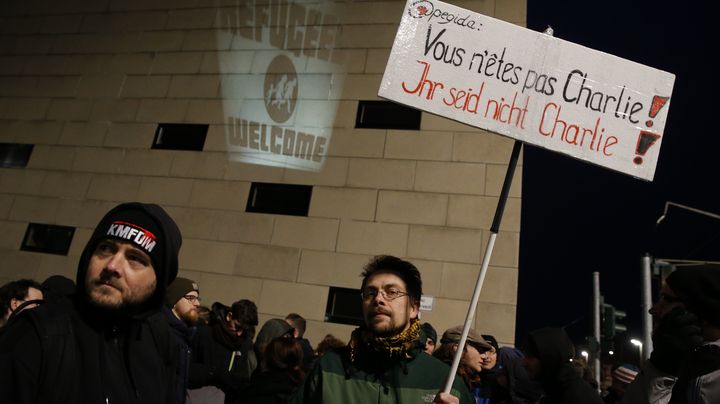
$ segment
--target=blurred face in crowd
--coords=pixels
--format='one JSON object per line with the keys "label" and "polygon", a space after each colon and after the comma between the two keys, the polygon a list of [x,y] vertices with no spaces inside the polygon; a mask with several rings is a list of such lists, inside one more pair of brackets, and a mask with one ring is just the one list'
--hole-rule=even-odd
{"label": "blurred face in crowd", "polygon": [[432,355],[435,350],[436,346],[436,342],[429,338],[427,338],[426,341],[424,349],[425,352],[431,355]]}
{"label": "blurred face in crowd", "polygon": [[482,360],[482,364],[481,362],[482,369],[487,371],[492,369],[496,366],[497,362],[497,352],[494,347],[490,349],[481,352]]}
{"label": "blurred face in crowd", "polygon": [[233,318],[232,313],[228,312],[226,316],[227,326],[230,331],[234,332],[237,337],[242,337],[245,333],[245,329],[244,331],[243,325],[240,320]]}
{"label": "blurred face in crowd", "polygon": [[392,273],[380,272],[369,276],[362,291],[362,309],[366,326],[376,335],[380,337],[387,337],[399,334],[410,326],[410,320],[417,318],[419,307],[418,302],[413,302],[407,294],[406,284],[400,277]]}
{"label": "blurred face in crowd", "polygon": [[[471,343],[467,343],[465,346],[465,351],[462,358],[466,365],[467,365],[475,371],[478,372],[482,371],[483,353],[481,353],[482,348],[478,348]],[[457,350],[457,344],[455,348]]]}
{"label": "blurred face in crowd", "polygon": [[[26,296],[23,300],[13,298],[10,300],[9,311],[5,317],[9,317],[11,313],[16,311],[18,307],[22,305],[24,302],[34,300],[43,300],[43,295],[42,291],[36,288],[32,287],[28,287]],[[30,309],[38,306],[37,302],[23,307],[23,309]]]}
{"label": "blurred face in crowd", "polygon": [[197,291],[190,291],[176,302],[172,309],[175,316],[189,325],[193,325],[198,321],[199,315],[198,307],[200,306],[200,299]]}
{"label": "blurred face in crowd", "polygon": [[653,305],[649,311],[653,318],[653,325],[656,327],[661,319],[676,307],[680,307],[684,308],[684,304],[679,299],[677,295],[665,284],[663,284],[660,291],[660,295],[658,301]]}
{"label": "blurred face in crowd", "polygon": [[86,276],[86,288],[90,301],[100,307],[107,309],[117,309],[140,304],[148,300],[155,290],[157,281],[154,269],[150,258],[145,252],[131,244],[113,240],[107,239],[99,242],[91,256]]}

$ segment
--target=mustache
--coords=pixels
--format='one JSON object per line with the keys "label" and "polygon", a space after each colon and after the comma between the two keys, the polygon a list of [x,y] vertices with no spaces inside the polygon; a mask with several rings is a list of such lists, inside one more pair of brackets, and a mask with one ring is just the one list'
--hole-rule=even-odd
{"label": "mustache", "polygon": [[387,310],[381,307],[379,307],[372,309],[370,312],[370,314],[374,316],[375,315],[379,314],[388,315],[388,317],[391,313]]}
{"label": "mustache", "polygon": [[95,279],[91,280],[92,284],[98,286],[103,285],[107,285],[120,290],[123,287],[115,281],[118,275],[114,275],[112,272],[103,270]]}

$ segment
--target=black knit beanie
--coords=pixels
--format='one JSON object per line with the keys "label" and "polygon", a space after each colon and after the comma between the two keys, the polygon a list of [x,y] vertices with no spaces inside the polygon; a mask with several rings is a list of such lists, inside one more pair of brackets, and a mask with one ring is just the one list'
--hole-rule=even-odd
{"label": "black knit beanie", "polygon": [[720,266],[707,264],[694,267],[677,269],[666,278],[666,283],[674,293],[676,293],[687,309],[695,314],[702,320],[706,321],[710,324],[720,327]]}
{"label": "black knit beanie", "polygon": [[167,306],[172,307],[183,297],[190,292],[195,291],[199,293],[199,288],[197,283],[189,279],[181,277],[177,277],[168,287],[166,295],[166,302]]}

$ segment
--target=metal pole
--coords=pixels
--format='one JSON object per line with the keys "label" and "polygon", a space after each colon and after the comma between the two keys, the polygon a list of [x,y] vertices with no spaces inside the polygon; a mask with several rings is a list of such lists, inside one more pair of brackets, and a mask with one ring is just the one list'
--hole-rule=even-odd
{"label": "metal pole", "polygon": [[466,317],[461,337],[451,367],[443,392],[450,393],[463,352],[473,317],[474,317],[477,304],[484,280],[489,264],[502,217],[520,152],[522,146],[522,142],[516,140],[513,149],[500,196],[497,205],[493,222],[490,229],[490,235],[475,287]]}
{"label": "metal pole", "polygon": [[[595,271],[593,274],[593,336],[598,343],[599,344],[601,340],[601,333],[600,329],[601,325],[601,310],[600,281],[600,277],[599,272]],[[600,358],[602,354],[602,350],[601,347],[598,351],[594,352],[595,357],[594,359],[595,379],[597,383],[598,391],[600,390],[600,379],[601,367]]]}
{"label": "metal pole", "polygon": [[642,343],[644,348],[641,352],[641,360],[649,359],[648,358],[653,349],[652,337],[652,317],[649,312],[652,305],[651,274],[651,266],[652,258],[650,254],[646,253],[642,259],[642,317],[643,339]]}

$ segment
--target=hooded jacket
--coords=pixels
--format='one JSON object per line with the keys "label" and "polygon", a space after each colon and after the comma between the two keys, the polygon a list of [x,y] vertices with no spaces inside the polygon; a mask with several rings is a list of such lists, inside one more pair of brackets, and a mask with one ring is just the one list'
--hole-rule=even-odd
{"label": "hooded jacket", "polygon": [[526,351],[526,356],[532,356],[539,359],[540,365],[539,373],[534,376],[541,385],[545,394],[540,400],[540,404],[603,404],[599,394],[594,391],[589,384],[578,375],[570,361],[574,354],[574,347],[563,329],[557,328],[543,328],[532,332],[529,336]]}
{"label": "hooded jacket", "polygon": [[[13,382],[0,383],[0,397],[8,403],[170,403],[174,401],[175,348],[168,324],[159,311],[163,304],[166,287],[178,273],[177,255],[182,241],[180,232],[173,220],[159,206],[136,203],[126,203],[113,208],[100,222],[83,250],[78,266],[76,292],[66,304],[46,303],[36,310],[26,311],[0,339],[0,378]],[[157,243],[151,258],[157,281],[156,288],[147,300],[131,309],[123,310],[102,309],[90,303],[85,281],[91,257],[100,241],[107,238],[124,240],[129,233],[116,237],[109,230],[114,222],[137,219],[153,231],[152,235]]]}

